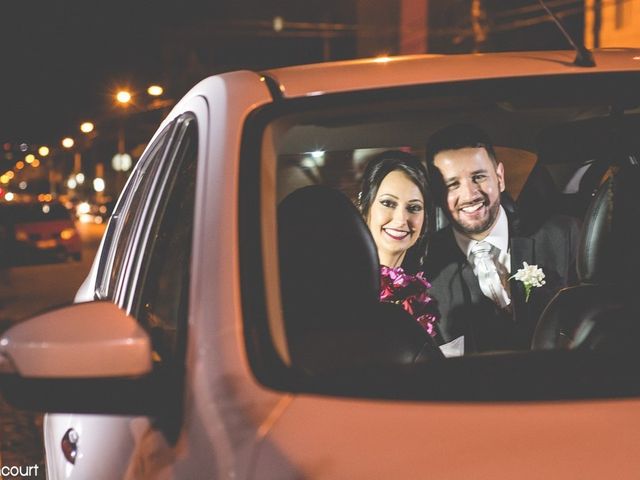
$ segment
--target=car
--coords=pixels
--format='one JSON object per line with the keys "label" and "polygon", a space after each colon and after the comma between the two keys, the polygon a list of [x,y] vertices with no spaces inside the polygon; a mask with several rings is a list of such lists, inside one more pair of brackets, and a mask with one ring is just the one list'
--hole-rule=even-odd
{"label": "car", "polygon": [[[635,223],[640,117],[640,49],[594,50],[595,67],[574,64],[574,51],[554,51],[385,57],[214,75],[195,85],[163,120],[129,178],[113,212],[90,271],[72,305],[38,315],[6,330],[0,340],[3,395],[16,406],[48,412],[43,425],[49,479],[235,478],[239,479],[486,478],[636,478],[640,467],[640,392],[637,327],[627,321],[639,281],[624,269],[639,263],[627,246],[637,241]],[[559,323],[548,328],[552,336],[580,333],[581,337],[529,350],[493,352],[443,359],[428,348],[413,326],[378,308],[378,267],[371,238],[354,206],[363,165],[374,153],[391,148],[409,150],[423,158],[426,139],[439,127],[461,121],[480,124],[495,138],[499,158],[507,164],[509,194],[534,223],[555,212],[573,216],[582,223],[580,303],[571,299],[569,311],[553,300]],[[578,311],[589,302],[591,314]]]}
{"label": "car", "polygon": [[7,247],[11,252],[11,263],[15,265],[23,265],[35,262],[44,262],[72,260],[80,261],[82,257],[82,249],[81,238],[73,220],[72,214],[64,205],[54,202],[20,202],[0,205],[0,216],[5,229],[11,232],[11,240]]}

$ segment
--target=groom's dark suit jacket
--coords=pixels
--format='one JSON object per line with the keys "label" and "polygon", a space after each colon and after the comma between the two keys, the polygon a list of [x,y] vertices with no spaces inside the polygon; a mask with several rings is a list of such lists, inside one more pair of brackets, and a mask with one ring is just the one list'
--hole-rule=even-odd
{"label": "groom's dark suit jacket", "polygon": [[569,217],[557,216],[551,218],[532,234],[519,236],[515,231],[513,220],[509,221],[511,264],[512,275],[526,262],[542,268],[546,276],[546,284],[538,288],[533,288],[528,302],[525,302],[525,294],[522,282],[510,279],[511,305],[507,310],[499,310],[492,301],[483,294],[472,268],[456,242],[450,225],[434,235],[424,265],[425,276],[433,284],[429,294],[436,300],[440,318],[438,326],[439,344],[446,343],[464,334],[466,353],[494,350],[528,349],[539,316],[552,297],[575,278],[575,252],[577,247],[578,229],[576,220]]}

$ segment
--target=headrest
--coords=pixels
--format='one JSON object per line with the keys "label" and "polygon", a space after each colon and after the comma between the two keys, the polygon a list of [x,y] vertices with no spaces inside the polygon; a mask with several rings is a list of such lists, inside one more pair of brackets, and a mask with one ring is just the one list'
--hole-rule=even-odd
{"label": "headrest", "polygon": [[547,221],[553,212],[553,208],[557,208],[559,193],[548,169],[538,162],[531,171],[521,191],[517,201],[518,210],[522,218],[525,219],[527,224],[522,226],[523,232],[534,232]]}
{"label": "headrest", "polygon": [[288,195],[278,207],[278,234],[283,306],[286,319],[304,318],[304,328],[313,327],[313,322],[339,322],[340,318],[364,307],[377,304],[379,300],[379,265],[376,247],[370,232],[359,211],[343,193],[324,186],[316,185],[301,188]]}
{"label": "headrest", "polygon": [[640,267],[640,229],[637,224],[640,219],[640,169],[636,166],[627,166],[620,169],[599,188],[585,215],[578,252],[577,265],[579,279],[583,283],[602,283],[628,285]]}
{"label": "headrest", "polygon": [[500,196],[500,201],[501,205],[504,209],[511,223],[519,223],[519,209],[515,201],[507,191],[503,191]]}
{"label": "headrest", "polygon": [[433,341],[416,321],[399,305],[379,303],[380,276],[378,256],[373,238],[360,213],[344,194],[324,186],[316,185],[301,188],[288,195],[278,207],[278,235],[282,307],[290,356],[294,366],[308,375],[342,372],[351,368],[366,369],[403,365],[443,358],[442,354]]}

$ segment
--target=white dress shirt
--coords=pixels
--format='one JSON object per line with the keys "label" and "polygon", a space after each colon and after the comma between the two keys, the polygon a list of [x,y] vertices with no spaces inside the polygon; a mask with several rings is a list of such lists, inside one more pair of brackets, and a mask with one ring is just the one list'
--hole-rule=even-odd
{"label": "white dress shirt", "polygon": [[[498,218],[495,224],[483,241],[490,243],[499,252],[498,257],[498,261],[501,266],[500,270],[504,272],[507,277],[511,272],[509,242],[509,233],[507,216],[502,206],[500,206],[499,211]],[[459,232],[453,228],[455,239],[460,249],[465,255],[467,260],[474,270],[474,274],[477,274],[474,263],[471,258],[471,250],[478,241],[472,239]],[[509,299],[511,293],[509,292],[507,278],[503,278],[503,289]]]}

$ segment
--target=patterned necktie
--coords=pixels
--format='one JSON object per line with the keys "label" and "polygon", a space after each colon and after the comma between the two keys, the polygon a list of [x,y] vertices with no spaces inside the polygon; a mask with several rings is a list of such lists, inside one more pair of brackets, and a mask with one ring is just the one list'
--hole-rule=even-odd
{"label": "patterned necktie", "polygon": [[472,257],[480,287],[484,295],[493,300],[495,304],[502,308],[507,307],[510,303],[510,299],[508,294],[502,283],[492,252],[492,245],[485,241],[475,243],[471,250]]}

